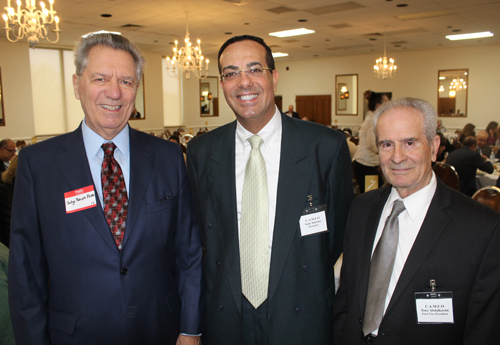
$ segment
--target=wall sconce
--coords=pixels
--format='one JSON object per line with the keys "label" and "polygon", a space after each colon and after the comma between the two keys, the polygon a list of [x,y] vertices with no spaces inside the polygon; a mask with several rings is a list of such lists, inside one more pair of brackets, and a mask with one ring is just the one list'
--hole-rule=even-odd
{"label": "wall sconce", "polygon": [[200,98],[200,100],[202,103],[205,99],[204,95],[203,94]]}
{"label": "wall sconce", "polygon": [[213,96],[212,97],[212,93],[209,93],[208,96],[208,100],[211,101]]}

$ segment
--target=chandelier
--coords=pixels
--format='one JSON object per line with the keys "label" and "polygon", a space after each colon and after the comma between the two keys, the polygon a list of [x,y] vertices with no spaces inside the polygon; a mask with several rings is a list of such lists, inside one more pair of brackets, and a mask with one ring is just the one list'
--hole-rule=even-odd
{"label": "chandelier", "polygon": [[384,30],[384,56],[376,60],[376,64],[374,66],[374,74],[376,78],[383,79],[392,78],[396,77],[397,67],[395,64],[395,60],[391,58],[387,58],[386,49],[386,35]]}
{"label": "chandelier", "polygon": [[198,78],[202,79],[207,77],[209,60],[207,58],[204,65],[204,58],[200,45],[201,41],[197,39],[197,46],[193,47],[189,37],[190,35],[188,29],[188,12],[186,12],[186,27],[185,46],[181,48],[178,48],[178,41],[175,39],[175,46],[173,49],[174,54],[172,58],[166,56],[167,64],[167,73],[172,77],[179,78],[184,72],[187,79],[190,79],[191,71]]}
{"label": "chandelier", "polygon": [[[2,15],[5,22],[5,27],[7,39],[11,42],[15,42],[28,36],[28,42],[30,46],[34,48],[39,42],[39,38],[46,39],[51,43],[56,43],[59,39],[59,19],[56,15],[55,17],[56,11],[53,10],[53,0],[49,0],[50,6],[50,10],[46,9],[44,2],[40,2],[41,10],[37,10],[35,0],[26,0],[26,9],[21,9],[21,1],[17,0],[17,12],[11,5],[11,0],[8,0],[8,5],[4,8],[7,13]],[[56,34],[56,39],[53,41],[49,40],[47,27],[54,23],[55,21],[55,29],[51,30]]]}

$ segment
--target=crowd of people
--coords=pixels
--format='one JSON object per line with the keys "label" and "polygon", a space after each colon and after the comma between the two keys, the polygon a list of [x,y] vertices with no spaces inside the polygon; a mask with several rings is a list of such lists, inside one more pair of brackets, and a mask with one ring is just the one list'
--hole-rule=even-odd
{"label": "crowd of people", "polygon": [[[183,155],[181,133],[174,133],[166,140],[132,129],[128,124],[145,61],[139,49],[122,35],[98,32],[84,36],[75,48],[74,90],[86,117],[75,131],[23,148],[17,157],[14,143],[6,138],[0,145],[5,191],[11,191],[15,180],[10,218],[8,271],[4,246],[0,246],[1,288],[7,286],[11,321],[2,307],[1,325],[12,324],[9,343],[68,345],[72,344],[265,345],[438,344],[492,344],[497,342],[496,333],[500,320],[500,214],[445,185],[433,172],[432,166],[448,147],[441,140],[446,129],[437,120],[436,111],[427,101],[408,97],[390,100],[386,95],[372,91],[365,93],[369,110],[361,127],[356,152],[351,156],[345,134],[299,118],[291,105],[287,115],[275,106],[274,95],[279,79],[271,50],[262,38],[246,35],[232,37],[221,46],[218,56],[221,89],[237,120],[190,139]],[[446,158],[451,163],[459,155],[479,154],[473,126],[468,126],[462,141]],[[340,286],[337,291],[332,267],[343,252]],[[353,199],[353,159],[355,176],[364,193]],[[481,134],[482,148],[498,130],[498,126]],[[6,304],[5,288],[0,295],[0,307]]]}

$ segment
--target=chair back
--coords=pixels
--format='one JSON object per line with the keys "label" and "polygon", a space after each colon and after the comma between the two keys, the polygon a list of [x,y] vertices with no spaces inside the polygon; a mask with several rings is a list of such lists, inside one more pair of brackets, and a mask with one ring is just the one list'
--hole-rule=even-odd
{"label": "chair back", "polygon": [[489,187],[484,187],[480,189],[474,194],[472,198],[482,204],[487,206],[500,213],[500,188],[493,186],[487,186]]}
{"label": "chair back", "polygon": [[449,164],[445,163],[436,163],[433,169],[437,177],[441,179],[446,185],[457,190],[460,190],[459,183],[459,178],[458,174],[453,166]]}

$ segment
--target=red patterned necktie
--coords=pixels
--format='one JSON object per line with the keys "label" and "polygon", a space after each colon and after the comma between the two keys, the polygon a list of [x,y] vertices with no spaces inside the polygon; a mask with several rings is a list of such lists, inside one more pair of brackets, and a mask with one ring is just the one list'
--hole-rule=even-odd
{"label": "red patterned necktie", "polygon": [[101,146],[104,152],[104,157],[102,163],[101,177],[104,209],[105,216],[117,246],[121,251],[123,241],[126,223],[128,204],[128,198],[122,170],[120,166],[114,157],[114,151],[117,146],[113,143],[106,143]]}

